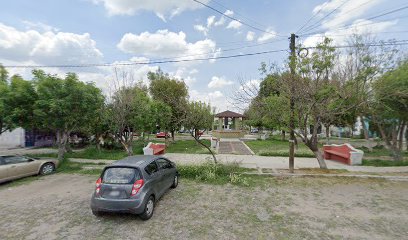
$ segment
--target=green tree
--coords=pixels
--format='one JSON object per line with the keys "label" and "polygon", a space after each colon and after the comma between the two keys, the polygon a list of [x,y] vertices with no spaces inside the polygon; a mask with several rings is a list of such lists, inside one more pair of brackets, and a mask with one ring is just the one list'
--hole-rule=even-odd
{"label": "green tree", "polygon": [[386,73],[376,81],[373,83],[374,95],[374,101],[371,109],[372,113],[371,117],[378,128],[382,138],[385,143],[386,148],[390,150],[393,157],[396,161],[402,160],[403,141],[405,129],[408,123],[408,61],[405,61],[394,70]]}
{"label": "green tree", "polygon": [[205,145],[202,141],[200,141],[199,131],[203,129],[207,130],[211,128],[213,121],[214,117],[212,113],[210,105],[200,101],[194,101],[189,103],[187,108],[187,112],[184,124],[185,127],[192,130],[191,135],[195,140],[198,143],[206,148],[212,155],[215,163],[218,163],[214,154],[211,150],[209,146]]}
{"label": "green tree", "polygon": [[33,81],[29,81],[25,80],[19,75],[15,75],[11,77],[9,89],[8,97],[5,103],[6,112],[8,113],[7,117],[9,122],[13,123],[14,127],[21,127],[25,129],[33,129],[36,124],[36,119],[34,113],[34,103],[37,101],[38,97]]}
{"label": "green tree", "polygon": [[168,126],[172,136],[174,142],[174,133],[182,126],[186,113],[188,101],[188,89],[185,83],[176,79],[172,78],[167,74],[163,73],[160,69],[157,72],[148,72],[148,78],[150,81],[149,91],[154,100],[163,102],[167,104],[171,109],[171,117]]}
{"label": "green tree", "polygon": [[109,115],[111,127],[111,130],[115,137],[121,144],[129,156],[133,155],[133,147],[134,133],[142,133],[147,129],[146,120],[149,119],[149,114],[145,114],[150,111],[149,107],[150,99],[145,89],[141,86],[134,85],[136,86],[122,86],[114,92],[111,102],[109,105]]}
{"label": "green tree", "polygon": [[10,122],[5,118],[9,115],[6,112],[6,106],[5,102],[8,100],[9,94],[8,73],[6,69],[1,65],[0,66],[0,135],[4,132],[11,129],[11,127]]}
{"label": "green tree", "polygon": [[34,113],[36,117],[39,129],[50,129],[56,133],[58,149],[58,159],[62,160],[66,151],[66,148],[71,132],[79,130],[93,120],[97,114],[104,99],[100,89],[96,87],[91,83],[85,83],[80,81],[75,73],[68,73],[65,78],[61,78],[55,75],[46,74],[43,70],[34,70],[33,73],[36,84],[38,99],[35,103],[34,108]]}

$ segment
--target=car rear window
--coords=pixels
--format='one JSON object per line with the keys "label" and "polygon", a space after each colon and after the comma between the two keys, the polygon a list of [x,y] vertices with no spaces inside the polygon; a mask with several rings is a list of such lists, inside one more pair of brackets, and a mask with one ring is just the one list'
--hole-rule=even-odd
{"label": "car rear window", "polygon": [[107,168],[104,173],[102,178],[104,183],[115,184],[128,184],[133,183],[140,178],[139,172],[135,169],[134,168],[118,167],[113,167],[111,168]]}

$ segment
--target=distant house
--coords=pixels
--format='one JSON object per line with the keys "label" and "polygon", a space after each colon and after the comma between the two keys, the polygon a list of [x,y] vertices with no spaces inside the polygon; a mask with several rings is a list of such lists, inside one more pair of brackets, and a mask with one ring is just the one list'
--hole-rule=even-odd
{"label": "distant house", "polygon": [[17,128],[11,131],[7,131],[0,135],[0,148],[5,149],[15,148],[32,147],[43,147],[50,146],[54,145],[55,141],[55,134],[51,132],[46,131],[34,130],[26,130],[22,128]]}
{"label": "distant house", "polygon": [[243,137],[244,135],[244,131],[242,131],[243,125],[242,123],[244,118],[244,115],[242,114],[230,111],[226,111],[218,113],[214,116],[213,131],[213,136],[221,138],[236,138]]}

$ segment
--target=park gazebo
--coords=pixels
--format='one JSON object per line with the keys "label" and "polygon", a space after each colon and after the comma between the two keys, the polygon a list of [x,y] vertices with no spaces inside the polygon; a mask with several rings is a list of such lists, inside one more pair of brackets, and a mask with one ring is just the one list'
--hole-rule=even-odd
{"label": "park gazebo", "polygon": [[244,136],[244,133],[242,129],[242,122],[244,118],[244,115],[242,114],[227,110],[227,111],[222,112],[215,114],[214,118],[213,131],[213,135],[214,137],[223,138],[239,138]]}

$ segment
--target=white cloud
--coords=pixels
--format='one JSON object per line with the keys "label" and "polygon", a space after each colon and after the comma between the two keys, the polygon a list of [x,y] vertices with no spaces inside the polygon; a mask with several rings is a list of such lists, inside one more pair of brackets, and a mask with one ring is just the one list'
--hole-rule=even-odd
{"label": "white cloud", "polygon": [[232,17],[234,13],[232,10],[227,10],[223,13],[226,15]]}
{"label": "white cloud", "polygon": [[262,43],[277,37],[277,33],[270,27],[269,26],[266,30],[266,32],[261,35],[257,40],[258,42]]}
{"label": "white cloud", "polygon": [[207,19],[207,28],[210,28],[215,22],[215,16],[209,16]]}
{"label": "white cloud", "polygon": [[364,34],[368,35],[373,34],[380,33],[389,28],[397,24],[398,20],[390,21],[376,22],[368,20],[360,19],[354,21],[351,25],[346,28],[341,29],[329,30],[324,33],[320,34],[315,34],[308,37],[304,40],[303,45],[307,47],[316,46],[317,43],[322,41],[325,36],[329,37],[333,40],[334,44],[342,44],[347,43],[347,41],[354,33],[359,35]]}
{"label": "white cloud", "polygon": [[27,31],[28,30],[36,30],[40,32],[48,32],[46,31],[58,32],[59,30],[59,29],[41,22],[33,22],[25,20],[21,22],[26,26]]}
{"label": "white cloud", "polygon": [[253,41],[255,37],[255,33],[251,31],[248,31],[246,36],[246,40],[249,41]]}
{"label": "white cloud", "polygon": [[[193,1],[189,0],[154,0],[149,1],[143,0],[92,0],[96,4],[102,4],[107,11],[109,15],[133,15],[141,11],[151,11],[155,13],[159,17],[164,20],[166,15],[171,17],[179,14],[184,11],[188,10],[192,10],[204,7],[203,6]],[[211,0],[200,0],[204,3],[207,3]]]}
{"label": "white cloud", "polygon": [[239,90],[243,90],[244,88],[247,89],[255,89],[255,90],[259,89],[259,88],[261,81],[262,80],[257,79],[253,79],[248,81],[247,81],[242,85],[239,87]]}
{"label": "white cloud", "polygon": [[206,36],[207,36],[208,32],[209,29],[206,27],[202,25],[194,25],[194,29],[202,33]]}
{"label": "white cloud", "polygon": [[[189,88],[198,80],[194,77],[192,76],[190,76],[195,74],[197,70],[195,69],[189,71],[187,68],[182,66],[183,67],[179,67],[175,72],[170,72],[169,75],[179,80],[180,80],[184,81]],[[193,71],[194,70],[196,71]]]}
{"label": "white cloud", "polygon": [[179,33],[171,32],[167,30],[159,30],[154,33],[144,32],[138,35],[132,33],[128,33],[124,35],[117,46],[121,50],[124,52],[147,56],[148,57],[182,57],[182,59],[193,59],[199,57],[215,57],[219,55],[219,49],[216,49],[216,43],[209,39],[202,40],[192,43],[186,42],[186,34],[181,31]]}
{"label": "white cloud", "polygon": [[214,23],[214,26],[219,26],[224,25],[226,20],[224,16],[223,16],[221,17],[220,18],[220,19]]}
{"label": "white cloud", "polygon": [[13,61],[32,61],[38,64],[46,64],[50,65],[61,64],[73,64],[96,63],[101,62],[103,55],[96,47],[96,43],[91,37],[89,33],[79,34],[64,32],[59,32],[55,33],[50,31],[43,33],[34,30],[20,31],[10,26],[0,23],[0,54],[1,58]]}
{"label": "white cloud", "polygon": [[220,91],[208,92],[204,92],[193,89],[189,91],[190,99],[190,100],[195,101],[200,101],[208,103],[212,106],[210,107],[216,107],[218,111],[222,111],[226,110],[230,107],[231,107],[223,93]]}
{"label": "white cloud", "polygon": [[370,1],[364,0],[355,0],[351,1],[337,0],[330,0],[318,5],[314,8],[313,13],[314,14],[319,12],[319,15],[323,16],[337,9],[328,19],[322,22],[322,26],[327,29],[327,28],[331,28],[335,26],[339,26],[343,25],[349,21],[358,18],[367,12],[371,8],[379,4],[382,0],[374,0]]}
{"label": "white cloud", "polygon": [[227,29],[232,29],[230,28],[235,29],[239,29],[242,25],[241,23],[235,20],[233,20],[228,24]]}
{"label": "white cloud", "polygon": [[213,76],[208,84],[208,88],[220,88],[224,87],[228,85],[232,85],[234,83],[231,81],[229,81],[222,77]]}

